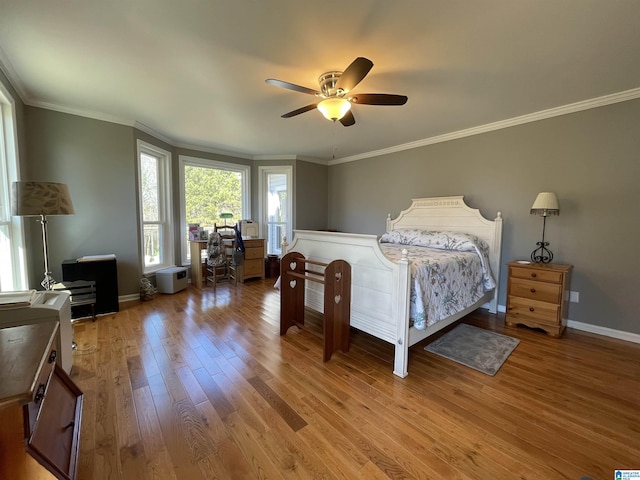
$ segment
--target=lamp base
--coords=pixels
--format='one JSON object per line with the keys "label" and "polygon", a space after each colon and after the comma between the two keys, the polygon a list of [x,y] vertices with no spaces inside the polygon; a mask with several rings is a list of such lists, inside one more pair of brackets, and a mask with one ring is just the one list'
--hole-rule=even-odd
{"label": "lamp base", "polygon": [[550,243],[542,241],[535,244],[538,246],[531,254],[531,261],[535,263],[550,263],[553,259],[553,254],[547,247]]}
{"label": "lamp base", "polygon": [[41,283],[41,285],[46,291],[50,291],[54,289],[54,285],[57,283],[55,279],[52,276],[50,272],[45,272],[45,274],[44,278]]}

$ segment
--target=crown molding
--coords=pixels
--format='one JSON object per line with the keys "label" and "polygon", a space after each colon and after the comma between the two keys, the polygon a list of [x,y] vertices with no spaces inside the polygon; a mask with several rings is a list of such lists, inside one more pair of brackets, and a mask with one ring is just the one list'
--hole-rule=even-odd
{"label": "crown molding", "polygon": [[175,142],[177,143],[172,143],[173,147],[200,152],[208,153],[247,160],[253,160],[253,156],[236,152],[227,151],[205,146],[199,145],[190,144],[179,142]]}
{"label": "crown molding", "polygon": [[266,161],[271,160],[297,160],[299,159],[297,155],[287,154],[279,155],[275,154],[277,155],[254,155],[251,159],[259,161],[262,160]]}
{"label": "crown molding", "polygon": [[640,87],[595,98],[516,117],[475,127],[432,137],[387,148],[341,158],[329,160],[293,155],[254,155],[244,154],[179,142],[137,121],[103,113],[66,107],[51,103],[38,101],[31,98],[23,87],[23,83],[0,45],[0,69],[25,105],[37,107],[74,115],[115,123],[136,128],[174,147],[205,152],[249,160],[299,160],[329,166],[356,161],[422,147],[507,128],[546,119],[636,99],[640,98]]}
{"label": "crown molding", "polygon": [[7,56],[0,45],[0,69],[13,89],[14,89],[24,104],[26,98],[28,98],[27,94],[23,87],[23,83],[20,78],[17,72],[13,67]]}
{"label": "crown molding", "polygon": [[46,102],[23,100],[25,104],[31,106],[64,113],[83,117],[122,125],[132,127],[136,126],[136,122],[133,120],[104,113],[68,107]]}
{"label": "crown molding", "polygon": [[256,161],[279,160],[286,160],[305,161],[305,162],[318,164],[326,166],[328,165],[328,160],[313,157],[301,156],[289,154],[282,155],[256,155],[251,158]]}
{"label": "crown molding", "polygon": [[545,110],[504,120],[441,135],[388,148],[328,161],[328,165],[330,166],[403,151],[471,136],[555,117],[640,98],[640,87],[629,90]]}
{"label": "crown molding", "polygon": [[133,126],[137,129],[147,134],[172,146],[175,146],[175,140],[167,136],[140,122],[136,121]]}
{"label": "crown molding", "polygon": [[310,163],[318,164],[326,166],[330,165],[329,164],[329,160],[327,159],[322,159],[313,157],[299,156],[296,158],[301,161],[304,161]]}

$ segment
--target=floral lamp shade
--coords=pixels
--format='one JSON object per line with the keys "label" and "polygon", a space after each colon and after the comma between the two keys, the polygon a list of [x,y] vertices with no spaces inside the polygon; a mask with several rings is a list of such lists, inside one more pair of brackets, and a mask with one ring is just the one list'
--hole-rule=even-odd
{"label": "floral lamp shade", "polygon": [[69,215],[75,213],[67,185],[62,183],[23,181],[23,182],[13,182],[12,209],[12,215],[18,216],[63,215]]}

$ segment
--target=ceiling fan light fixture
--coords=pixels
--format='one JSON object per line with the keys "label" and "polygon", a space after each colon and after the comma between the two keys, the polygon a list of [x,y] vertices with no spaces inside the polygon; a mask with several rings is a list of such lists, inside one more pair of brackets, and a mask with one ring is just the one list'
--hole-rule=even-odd
{"label": "ceiling fan light fixture", "polygon": [[317,106],[318,109],[326,119],[333,121],[337,121],[343,118],[350,109],[352,104],[347,99],[341,98],[327,98],[319,103]]}

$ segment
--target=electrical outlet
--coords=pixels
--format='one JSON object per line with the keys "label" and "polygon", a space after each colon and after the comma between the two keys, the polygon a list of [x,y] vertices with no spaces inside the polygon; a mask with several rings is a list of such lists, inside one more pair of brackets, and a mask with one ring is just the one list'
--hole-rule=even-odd
{"label": "electrical outlet", "polygon": [[575,291],[570,291],[570,302],[575,303],[579,303],[579,292]]}

